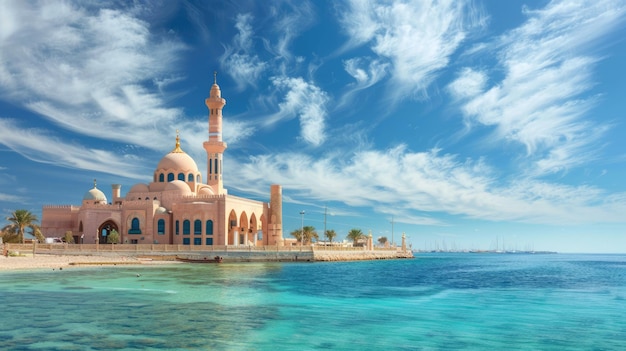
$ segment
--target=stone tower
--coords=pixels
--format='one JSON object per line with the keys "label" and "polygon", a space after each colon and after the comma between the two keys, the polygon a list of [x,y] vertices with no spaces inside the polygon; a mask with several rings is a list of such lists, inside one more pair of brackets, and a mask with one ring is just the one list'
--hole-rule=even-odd
{"label": "stone tower", "polygon": [[283,246],[284,242],[282,230],[282,186],[275,184],[271,185],[270,200],[270,216],[268,226],[268,234],[269,236],[267,242],[268,245],[272,245]]}

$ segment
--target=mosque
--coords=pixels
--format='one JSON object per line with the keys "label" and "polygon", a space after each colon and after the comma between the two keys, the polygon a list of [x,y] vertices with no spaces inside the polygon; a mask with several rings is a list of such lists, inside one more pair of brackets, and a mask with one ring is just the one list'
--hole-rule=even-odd
{"label": "mosque", "polygon": [[282,225],[282,189],[280,185],[270,185],[270,203],[229,195],[223,186],[222,167],[223,154],[228,145],[222,139],[222,110],[227,101],[221,97],[221,91],[215,78],[209,96],[205,101],[208,111],[208,140],[202,144],[207,154],[207,177],[205,183],[194,159],[181,149],[178,132],[173,150],[164,156],[157,165],[151,182],[147,184],[140,183],[131,187],[125,197],[121,197],[121,184],[112,184],[112,198],[110,202],[94,181],[93,188],[87,191],[80,206],[68,205],[48,205],[43,207],[41,225],[42,233],[47,237],[63,237],[70,231],[75,243],[107,243],[107,237],[113,230],[118,231],[122,244],[165,244],[207,246],[219,245],[282,246],[291,240],[283,238]]}

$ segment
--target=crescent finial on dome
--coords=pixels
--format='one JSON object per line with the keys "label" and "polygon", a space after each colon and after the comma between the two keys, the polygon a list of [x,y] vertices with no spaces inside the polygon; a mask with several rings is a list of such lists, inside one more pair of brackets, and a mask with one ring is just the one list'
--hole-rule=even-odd
{"label": "crescent finial on dome", "polygon": [[176,130],[176,141],[175,148],[170,152],[175,153],[184,153],[184,152],[180,147],[180,141],[179,132],[180,131]]}

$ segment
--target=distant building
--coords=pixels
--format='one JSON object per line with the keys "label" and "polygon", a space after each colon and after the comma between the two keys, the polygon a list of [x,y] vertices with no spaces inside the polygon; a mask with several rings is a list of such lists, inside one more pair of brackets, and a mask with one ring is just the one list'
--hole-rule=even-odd
{"label": "distant building", "polygon": [[282,190],[280,185],[271,185],[269,203],[229,195],[223,186],[222,165],[223,154],[227,146],[222,140],[222,110],[227,102],[221,96],[221,91],[215,80],[205,104],[209,111],[208,120],[208,140],[202,144],[207,154],[207,177],[205,183],[194,160],[181,149],[179,135],[177,135],[174,149],[162,158],[155,169],[152,180],[149,184],[134,184],[124,198],[121,194],[121,185],[112,184],[112,201],[108,203],[106,195],[97,187],[95,180],[93,188],[87,191],[80,206],[67,205],[61,206],[48,205],[43,207],[41,226],[43,234],[47,237],[63,237],[70,230],[76,243],[106,243],[108,235],[114,230],[120,234],[120,243],[137,244],[172,244],[205,246],[220,245],[250,245],[254,246],[273,245],[284,245],[282,229]]}

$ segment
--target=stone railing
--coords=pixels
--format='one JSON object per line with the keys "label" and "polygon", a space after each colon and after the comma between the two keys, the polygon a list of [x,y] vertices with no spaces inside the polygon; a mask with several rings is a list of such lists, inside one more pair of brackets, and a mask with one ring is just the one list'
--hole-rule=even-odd
{"label": "stone railing", "polygon": [[12,244],[4,244],[5,252],[18,252],[26,254],[76,255],[127,256],[137,256],[175,259],[176,256],[211,256],[216,255],[223,256],[225,261],[238,262],[265,261],[333,261],[368,260],[407,258],[413,258],[412,251],[403,251],[398,248],[374,248],[374,250],[367,250],[363,247],[319,247],[307,245],[303,246],[253,246],[215,245],[211,246],[191,245],[145,244],[68,244],[64,243],[46,244],[33,243],[29,244]]}
{"label": "stone railing", "polygon": [[43,244],[28,244],[6,243],[6,248],[11,251],[29,252],[44,253],[55,252],[53,253],[72,252],[117,252],[121,253],[130,252],[179,252],[202,251],[239,252],[247,252],[254,251],[261,252],[265,251],[274,252],[278,251],[283,252],[312,252],[311,246],[256,246],[214,245],[210,246],[192,245],[150,244],[69,244],[65,243]]}

